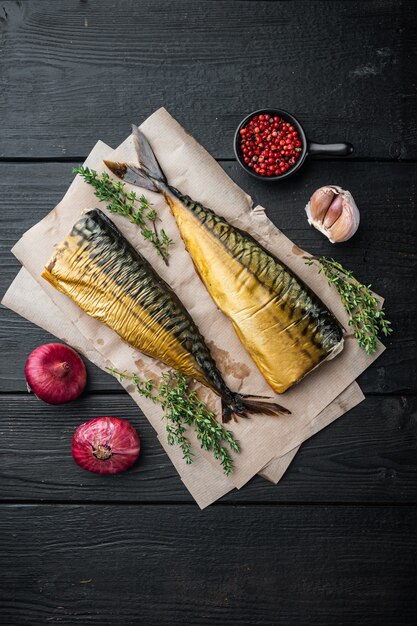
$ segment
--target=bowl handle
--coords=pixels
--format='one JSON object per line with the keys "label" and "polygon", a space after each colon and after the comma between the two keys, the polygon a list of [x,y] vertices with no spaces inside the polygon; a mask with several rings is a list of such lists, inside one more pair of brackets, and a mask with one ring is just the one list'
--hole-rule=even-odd
{"label": "bowl handle", "polygon": [[351,154],[354,150],[353,145],[347,142],[336,143],[332,144],[321,144],[313,142],[309,142],[308,149],[309,155],[318,155],[341,156],[347,156]]}

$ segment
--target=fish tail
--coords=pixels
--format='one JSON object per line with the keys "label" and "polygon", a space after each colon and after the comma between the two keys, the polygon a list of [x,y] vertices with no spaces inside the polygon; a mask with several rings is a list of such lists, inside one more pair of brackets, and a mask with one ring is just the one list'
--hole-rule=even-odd
{"label": "fish tail", "polygon": [[134,146],[142,169],[153,179],[163,183],[167,184],[167,180],[148,140],[144,134],[136,125],[132,125],[132,133]]}
{"label": "fish tail", "polygon": [[139,165],[128,163],[123,163],[106,160],[103,161],[109,169],[118,177],[128,183],[139,186],[145,189],[156,192],[161,192],[161,185],[167,186],[167,180],[146,137],[140,129],[136,126],[132,124],[132,134],[135,150],[138,157]]}
{"label": "fish tail", "polygon": [[261,414],[271,416],[289,415],[292,412],[280,405],[274,402],[257,399],[259,396],[244,395],[236,393],[232,397],[232,402],[227,402],[223,401],[222,419],[223,423],[227,423],[232,419],[236,422],[238,417],[248,418],[254,414]]}

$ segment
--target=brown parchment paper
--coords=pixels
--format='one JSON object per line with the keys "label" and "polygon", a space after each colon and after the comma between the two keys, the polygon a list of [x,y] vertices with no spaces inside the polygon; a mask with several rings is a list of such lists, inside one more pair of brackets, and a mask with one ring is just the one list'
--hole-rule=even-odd
{"label": "brown parchment paper", "polygon": [[[252,208],[251,199],[233,183],[214,160],[165,110],[160,109],[142,125],[171,184],[217,211],[238,226],[247,230],[302,277],[316,292],[347,328],[346,317],[337,294],[324,277],[305,265],[302,252],[269,221],[262,207]],[[355,340],[348,334],[342,354],[323,365],[278,400],[292,411],[292,415],[282,418],[260,417],[240,421],[231,427],[242,446],[242,453],[235,456],[235,469],[229,480],[239,488],[256,473],[263,469],[272,458],[288,453],[308,437],[312,430],[312,421],[327,406],[381,353],[383,347],[371,358],[358,348]],[[195,272],[189,257],[182,244],[173,219],[161,196],[146,192],[161,217],[167,231],[175,243],[170,266],[166,268],[147,243],[143,242],[137,228],[121,216],[110,216],[118,227],[134,246],[138,247],[179,295],[204,334],[229,386],[242,392],[273,396],[272,392],[239,342],[230,323],[212,302]],[[56,304],[103,356],[111,359],[118,369],[158,376],[165,368],[124,344],[114,332],[82,313],[74,303],[42,281],[40,275],[56,244],[61,241],[82,211],[98,205],[91,187],[79,180],[75,180],[63,201],[47,217],[25,234],[12,250]],[[130,136],[109,158],[116,160],[133,160],[134,154]],[[149,401],[137,398],[138,403],[153,423],[161,419],[159,412]],[[219,414],[220,402],[207,389],[201,389],[202,396]],[[206,454],[207,461],[214,463],[211,454]]]}
{"label": "brown parchment paper", "polygon": [[[310,433],[307,435],[306,439],[314,435],[355,406],[364,400],[365,398],[358,384],[354,382],[347,387],[331,404],[320,412],[317,417],[312,420]],[[280,457],[276,457],[269,462],[267,466],[260,471],[259,475],[276,484],[280,481],[298,451],[300,446],[298,446]]]}
{"label": "brown parchment paper", "polygon": [[[2,304],[68,344],[104,371],[113,365],[110,361],[106,362],[103,356],[99,353],[51,300],[26,269],[22,268],[4,296]],[[178,450],[174,450],[167,444],[165,432],[157,436],[187,488],[196,500],[200,508],[204,508],[230,491],[233,487],[218,468],[214,467],[195,450],[195,458],[192,466],[186,466]],[[362,401],[364,397],[357,383],[353,383],[313,420],[311,435],[314,434]],[[298,446],[285,455],[272,459],[264,469],[258,473],[275,485],[281,479],[299,449]]]}
{"label": "brown parchment paper", "polygon": [[[51,300],[26,269],[22,268],[4,296],[2,304],[68,344],[97,366],[105,371],[114,365],[111,361],[107,360],[99,353]],[[195,455],[192,466],[186,466],[178,449],[167,445],[164,422],[160,420],[157,436],[185,485],[200,507],[204,508],[233,489],[233,485],[226,478],[220,468],[216,468],[199,454],[198,448],[194,449]],[[122,383],[126,390],[129,384]],[[154,427],[159,425],[155,422]]]}

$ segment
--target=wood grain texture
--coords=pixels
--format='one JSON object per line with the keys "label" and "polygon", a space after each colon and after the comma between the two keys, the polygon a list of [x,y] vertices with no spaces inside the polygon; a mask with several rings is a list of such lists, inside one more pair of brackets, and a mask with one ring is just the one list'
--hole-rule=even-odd
{"label": "wood grain texture", "polygon": [[[52,337],[7,310],[0,310],[0,555],[0,623],[9,626],[37,626],[41,624],[135,626],[412,626],[416,623],[417,497],[417,397],[416,164],[402,161],[417,159],[417,119],[416,114],[417,14],[414,1],[394,0],[296,2],[229,0],[2,0],[0,14],[0,297],[20,267],[9,252],[15,240],[59,201],[71,181],[71,163],[49,161],[82,158],[99,138],[115,146],[127,135],[131,121],[139,121],[163,104],[217,159],[232,159],[232,133],[243,115],[262,106],[284,107],[300,117],[310,138],[319,141],[350,140],[356,148],[351,160],[308,162],[299,175],[275,186],[262,184],[245,175],[233,161],[221,163],[234,180],[266,207],[271,220],[299,245],[316,254],[334,255],[386,298],[387,314],[396,330],[383,357],[360,378],[361,385],[369,394],[365,402],[304,444],[283,480],[276,487],[259,478],[200,513],[139,409],[111,377],[91,366],[86,396],[66,407],[51,407],[24,393],[23,367],[29,351]],[[138,466],[120,476],[99,477],[83,471],[71,460],[70,447],[73,431],[80,422],[107,413],[130,419],[142,436],[142,454]],[[361,211],[361,228],[350,243],[334,247],[306,224],[303,208],[313,189],[332,182],[351,190]],[[6,163],[12,159],[47,159],[47,163]]]}
{"label": "wood grain texture", "polygon": [[57,623],[70,626],[77,624],[172,626],[188,624],[195,626],[290,626],[327,624],[349,626],[414,626],[416,610],[417,511],[415,507],[333,507],[307,506],[211,508],[202,513],[193,507],[111,506],[43,506],[0,506],[2,567],[0,574],[3,601],[1,611],[2,623],[9,625]]}
{"label": "wood grain texture", "polygon": [[404,127],[404,131],[402,135],[402,139],[407,148],[409,154],[415,154],[417,149],[417,83],[415,79],[415,69],[417,65],[417,13],[414,1],[409,0],[401,3],[402,21],[405,26],[402,30],[401,34],[403,51],[407,53],[407,59],[403,65],[403,69],[401,89],[401,93],[403,117],[407,121]]}
{"label": "wood grain texture", "polygon": [[[4,396],[0,396],[0,438],[1,442],[0,499],[17,501],[32,500],[59,501],[193,502],[159,443],[151,426],[128,396],[89,396],[66,406],[56,407],[45,405],[32,396]],[[258,476],[241,490],[225,497],[221,502],[324,502],[328,503],[355,502],[417,503],[417,398],[373,396],[368,398],[357,407],[305,443],[282,481],[276,487]],[[129,472],[114,476],[100,477],[80,469],[71,458],[71,443],[73,432],[80,423],[100,415],[114,415],[130,420],[142,437],[142,452],[137,466]]]}
{"label": "wood grain texture", "polygon": [[0,113],[2,121],[1,157],[24,157],[84,155],[98,137],[113,145],[120,143],[131,123],[139,121],[163,104],[218,158],[231,158],[233,133],[242,116],[259,107],[274,106],[292,111],[302,121],[310,138],[319,141],[349,140],[355,145],[357,157],[398,159],[417,157],[414,116],[415,81],[405,86],[404,75],[414,70],[410,49],[412,39],[408,3],[395,0],[359,2],[343,1],[297,2],[296,6],[287,2],[228,0],[197,2],[191,0],[93,1],[65,0],[4,0],[0,9],[0,42],[2,53],[0,76]]}
{"label": "wood grain texture", "polygon": [[[396,331],[387,343],[389,350],[361,377],[360,382],[367,393],[417,392],[417,363],[415,357],[417,346],[417,284],[415,280],[417,265],[417,221],[409,217],[416,212],[416,186],[417,164],[311,162],[296,178],[274,185],[259,182],[249,177],[235,162],[222,162],[223,167],[239,185],[250,193],[256,202],[266,207],[269,217],[297,244],[314,254],[334,256],[352,270],[362,280],[373,284],[374,288],[386,298],[386,312]],[[71,180],[72,163],[7,164],[3,163],[0,168],[0,294],[4,293],[18,271],[19,265],[10,252],[11,247],[24,231],[40,219],[60,200]],[[328,183],[337,184],[351,190],[361,211],[361,223],[358,233],[348,243],[332,245],[319,233],[308,226],[303,208],[314,189]],[[3,308],[0,312],[0,339],[4,356],[0,361],[0,390],[10,392],[26,390],[22,373],[27,354],[38,344],[50,340],[50,336]],[[117,389],[117,383],[94,368],[90,368],[90,390]]]}

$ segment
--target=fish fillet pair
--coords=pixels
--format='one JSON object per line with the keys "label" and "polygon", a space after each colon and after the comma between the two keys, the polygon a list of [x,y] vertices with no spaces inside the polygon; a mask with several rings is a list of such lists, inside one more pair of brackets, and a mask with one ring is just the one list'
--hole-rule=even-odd
{"label": "fish fillet pair", "polygon": [[[126,182],[163,194],[175,218],[182,238],[201,279],[215,303],[230,319],[239,338],[268,383],[275,392],[283,393],[323,361],[336,355],[344,345],[342,329],[331,313],[313,292],[283,264],[247,233],[234,227],[223,218],[169,185],[146,138],[140,130],[134,127],[134,138],[140,165],[106,162],[111,171]],[[111,221],[100,210],[92,210],[79,220],[57,250],[42,274],[53,286],[66,294],[87,313],[116,331],[124,340],[137,349],[194,378],[216,392],[223,400],[223,420],[258,412],[273,415],[289,412],[279,405],[232,392],[225,383],[198,328],[177,296],[148,263],[124,238]]]}

